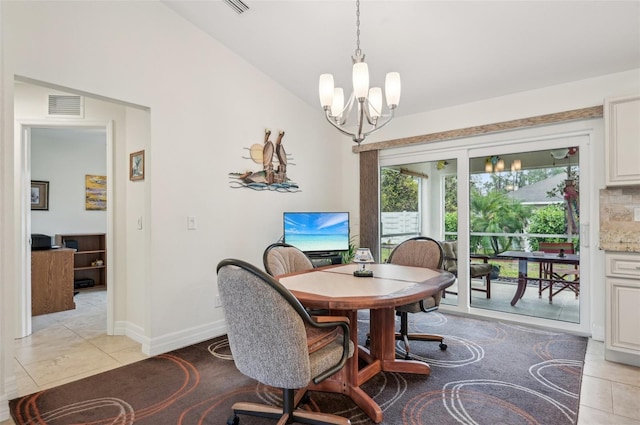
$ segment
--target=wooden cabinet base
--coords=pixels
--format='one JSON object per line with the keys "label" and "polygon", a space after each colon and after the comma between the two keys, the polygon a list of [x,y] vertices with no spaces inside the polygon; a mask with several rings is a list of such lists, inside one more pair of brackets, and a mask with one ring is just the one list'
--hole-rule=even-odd
{"label": "wooden cabinet base", "polygon": [[47,314],[60,311],[75,309],[74,294],[74,273],[73,269],[74,259],[74,249],[53,249],[52,250],[32,251],[31,259],[31,294],[32,316]]}

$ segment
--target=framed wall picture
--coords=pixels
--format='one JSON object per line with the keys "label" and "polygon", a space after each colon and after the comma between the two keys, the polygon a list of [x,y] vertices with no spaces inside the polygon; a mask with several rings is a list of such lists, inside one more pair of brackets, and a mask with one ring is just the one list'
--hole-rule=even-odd
{"label": "framed wall picture", "polygon": [[37,181],[31,180],[31,192],[30,194],[31,210],[48,210],[49,196],[49,181]]}
{"label": "framed wall picture", "polygon": [[129,175],[131,181],[142,180],[144,179],[145,167],[145,151],[141,150],[130,154],[130,177]]}
{"label": "framed wall picture", "polygon": [[106,176],[98,175],[85,175],[86,196],[85,209],[88,210],[101,211],[105,211],[107,207],[107,202],[106,193],[107,187]]}

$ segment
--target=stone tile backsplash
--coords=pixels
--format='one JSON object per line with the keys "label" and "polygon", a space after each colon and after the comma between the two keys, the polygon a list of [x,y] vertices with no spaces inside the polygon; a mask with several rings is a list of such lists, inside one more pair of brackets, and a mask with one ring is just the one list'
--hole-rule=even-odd
{"label": "stone tile backsplash", "polygon": [[634,221],[634,213],[636,209],[640,212],[640,187],[636,186],[632,187],[610,188],[600,190],[599,198],[600,204],[600,237],[599,248],[603,250],[612,251],[640,252],[640,221]]}

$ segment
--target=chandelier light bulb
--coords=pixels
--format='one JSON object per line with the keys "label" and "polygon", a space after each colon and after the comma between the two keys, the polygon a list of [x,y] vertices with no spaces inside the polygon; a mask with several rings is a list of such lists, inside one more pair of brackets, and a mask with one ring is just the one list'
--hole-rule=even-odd
{"label": "chandelier light bulb", "polygon": [[393,109],[399,105],[400,96],[401,92],[401,85],[400,74],[397,72],[391,72],[387,73],[385,83],[385,89],[387,104],[390,109]]}
{"label": "chandelier light bulb", "polygon": [[352,74],[353,82],[354,94],[357,99],[366,99],[369,89],[369,78],[368,65],[364,62],[358,62],[353,65],[353,76]]}
{"label": "chandelier light bulb", "polygon": [[377,119],[381,116],[382,106],[382,89],[379,87],[372,87],[369,91],[369,97],[368,95],[369,105],[369,114],[372,119]]}
{"label": "chandelier light bulb", "polygon": [[342,88],[336,87],[333,92],[331,107],[331,115],[337,119],[337,120],[341,119],[344,106],[344,93]]}
{"label": "chandelier light bulb", "polygon": [[512,166],[512,170],[515,171],[520,171],[522,166],[521,161],[522,160],[517,159],[513,161]]}
{"label": "chandelier light bulb", "polygon": [[320,76],[319,89],[319,95],[321,104],[323,108],[327,107],[332,105],[332,101],[334,94],[334,79],[332,74],[323,74]]}

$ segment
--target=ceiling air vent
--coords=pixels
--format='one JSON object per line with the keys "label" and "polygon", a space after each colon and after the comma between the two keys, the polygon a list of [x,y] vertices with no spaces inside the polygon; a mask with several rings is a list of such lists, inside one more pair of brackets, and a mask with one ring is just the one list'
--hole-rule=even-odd
{"label": "ceiling air vent", "polygon": [[83,97],[76,95],[49,95],[48,100],[48,116],[65,117],[83,117]]}
{"label": "ceiling air vent", "polygon": [[224,2],[236,12],[236,13],[241,14],[245,12],[249,9],[249,6],[246,4],[241,0],[224,0]]}

